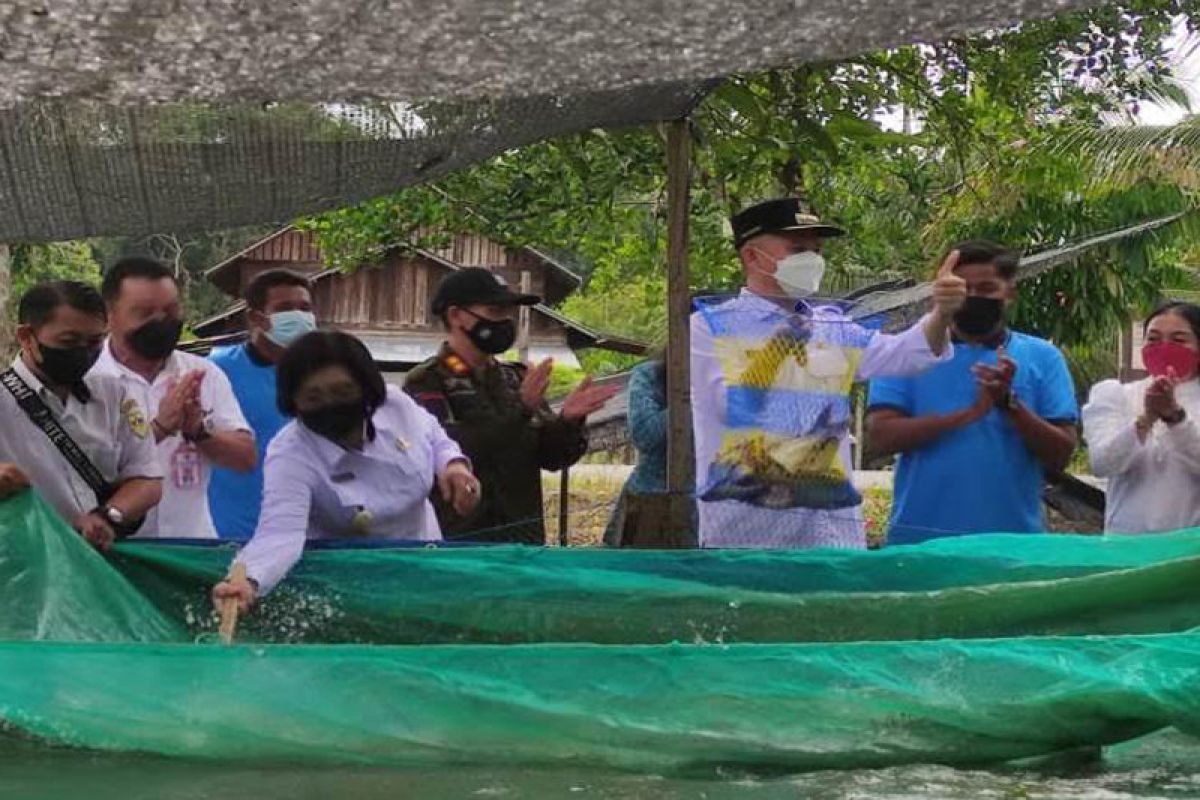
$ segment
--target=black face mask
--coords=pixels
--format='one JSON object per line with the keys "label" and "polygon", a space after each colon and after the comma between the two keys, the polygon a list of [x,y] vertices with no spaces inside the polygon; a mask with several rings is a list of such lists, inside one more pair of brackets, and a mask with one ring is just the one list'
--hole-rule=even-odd
{"label": "black face mask", "polygon": [[466,332],[469,339],[482,352],[493,355],[497,355],[508,351],[516,341],[516,332],[515,323],[510,319],[495,321],[472,314],[477,320],[476,324]]}
{"label": "black face mask", "polygon": [[362,399],[327,406],[298,414],[299,418],[304,425],[317,434],[333,440],[342,439],[356,429],[361,429],[367,415]]}
{"label": "black face mask", "polygon": [[129,334],[128,343],[137,354],[146,359],[155,360],[166,358],[175,348],[182,332],[183,324],[182,320],[173,318],[163,318],[149,321]]}
{"label": "black face mask", "polygon": [[962,333],[969,336],[984,336],[995,331],[1004,318],[1004,303],[1003,299],[970,296],[963,307],[954,315],[954,325]]}
{"label": "black face mask", "polygon": [[41,359],[38,368],[49,381],[57,385],[70,387],[79,384],[98,359],[101,351],[99,347],[78,346],[61,348],[49,346],[38,342]]}

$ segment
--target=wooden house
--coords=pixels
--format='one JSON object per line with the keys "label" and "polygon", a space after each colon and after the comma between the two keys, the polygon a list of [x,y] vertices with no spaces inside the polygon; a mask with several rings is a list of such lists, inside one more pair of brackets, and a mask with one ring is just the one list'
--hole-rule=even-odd
{"label": "wooden house", "polygon": [[[446,274],[468,267],[484,267],[497,273],[515,288],[525,288],[545,301],[532,309],[529,322],[528,359],[537,360],[552,356],[559,365],[578,366],[575,350],[597,347],[638,354],[646,348],[637,342],[601,334],[563,316],[551,308],[581,286],[581,278],[548,256],[530,247],[507,247],[476,234],[456,234],[439,250],[413,250],[394,248],[383,252],[375,262],[348,273],[328,268],[312,233],[287,227],[257,242],[206,272],[206,278],[232,298],[240,298],[252,278],[269,269],[285,268],[312,278],[314,303],[319,326],[346,331],[360,338],[387,372],[402,372],[436,353],[445,335],[441,321],[431,314],[430,305],[434,289]],[[238,301],[226,311],[194,326],[196,333],[211,345],[244,337],[244,303]]]}

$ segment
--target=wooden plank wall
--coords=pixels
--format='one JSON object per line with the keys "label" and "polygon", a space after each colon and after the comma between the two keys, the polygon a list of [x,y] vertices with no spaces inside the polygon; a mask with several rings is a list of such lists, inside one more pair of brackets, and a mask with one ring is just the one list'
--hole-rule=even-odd
{"label": "wooden plank wall", "polygon": [[[409,331],[423,333],[441,333],[442,325],[429,310],[435,288],[449,270],[435,262],[393,251],[379,265],[363,267],[352,273],[326,278],[314,286],[314,299],[319,323],[349,330]],[[484,237],[472,234],[460,234],[436,255],[463,267],[478,266],[496,271],[514,288],[519,286],[521,271],[531,272],[532,292],[541,295],[547,284],[546,265],[526,251],[509,249]],[[310,275],[325,271],[313,233],[288,231],[254,248],[242,258],[240,276],[243,289],[261,271],[282,267]],[[541,314],[534,314],[531,334],[539,341],[566,342],[566,331],[560,324]]]}

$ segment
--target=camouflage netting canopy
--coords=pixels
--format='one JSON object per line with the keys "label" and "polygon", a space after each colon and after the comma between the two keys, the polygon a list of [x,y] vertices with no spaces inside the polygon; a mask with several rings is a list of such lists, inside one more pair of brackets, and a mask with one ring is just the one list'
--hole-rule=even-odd
{"label": "camouflage netting canopy", "polygon": [[68,239],[91,235],[208,229],[280,220],[361,201],[550,136],[597,127],[618,127],[683,117],[718,79],[736,72],[845,56],[856,52],[948,36],[1094,5],[1086,0],[1000,0],[987,4],[936,4],[918,0],[697,0],[661,2],[642,0],[456,0],[435,4],[409,0],[310,0],[216,3],[197,0],[62,0],[52,3],[0,3],[0,241]]}

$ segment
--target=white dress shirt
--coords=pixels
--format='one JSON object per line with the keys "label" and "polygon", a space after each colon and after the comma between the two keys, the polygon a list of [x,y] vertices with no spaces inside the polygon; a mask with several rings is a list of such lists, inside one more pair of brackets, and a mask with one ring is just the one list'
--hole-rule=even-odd
{"label": "white dress shirt", "polygon": [[[138,395],[129,393],[119,380],[89,373],[83,381],[92,395],[86,403],[69,394],[65,403],[45,386],[18,358],[12,365],[17,374],[39,397],[104,478],[114,484],[133,478],[161,478],[147,417]],[[41,429],[30,420],[7,389],[0,387],[0,461],[12,462],[28,477],[33,487],[70,524],[80,514],[96,509],[99,504],[93,491]]]}
{"label": "white dress shirt", "polygon": [[[157,442],[157,454],[163,476],[162,501],[148,516],[144,525],[133,538],[218,538],[208,504],[208,488],[212,464],[196,444],[185,441],[179,433]],[[168,357],[161,371],[150,382],[115,359],[109,340],[104,346],[101,356],[89,375],[101,374],[113,377],[125,383],[128,391],[142,396],[150,419],[157,417],[161,401],[180,378],[198,368],[205,373],[200,389],[200,402],[209,432],[249,431],[227,376],[218,366],[203,358],[177,350]]]}
{"label": "white dress shirt", "polygon": [[1082,412],[1083,427],[1093,474],[1108,478],[1105,531],[1112,533],[1137,533],[1160,532],[1200,526],[1200,380],[1192,380],[1177,387],[1175,393],[1177,401],[1187,414],[1186,420],[1172,427],[1156,421],[1144,442],[1139,441],[1134,423],[1144,410],[1144,397],[1150,378],[1124,385],[1114,380],[1104,381],[1093,387],[1089,400]]}
{"label": "white dress shirt", "polygon": [[[734,500],[698,501],[700,545],[704,547],[748,548],[866,548],[866,541],[861,506],[833,510],[804,508],[769,509]],[[712,331],[702,311],[691,316],[691,388],[698,492],[707,485],[709,469],[720,448],[726,417],[726,386]],[[925,318],[901,334],[863,333],[869,340],[856,370],[856,380],[916,374],[954,356],[950,343],[939,357],[933,354],[924,335]],[[720,311],[763,321],[784,320],[788,313],[776,303],[744,288],[739,295],[720,307]],[[812,310],[813,325],[853,325],[838,308],[820,305]],[[847,477],[853,474],[848,435],[840,442],[839,457]],[[844,337],[834,331],[827,338],[835,341]]]}
{"label": "white dress shirt", "polygon": [[258,583],[261,594],[270,591],[300,559],[306,538],[331,538],[363,536],[439,542],[441,533],[429,496],[436,479],[452,461],[466,459],[435,418],[397,387],[387,386],[387,400],[373,415],[376,436],[359,451],[345,449],[293,419],[274,437],[266,452],[262,509],[255,533],[236,559],[247,567],[247,575]]}

